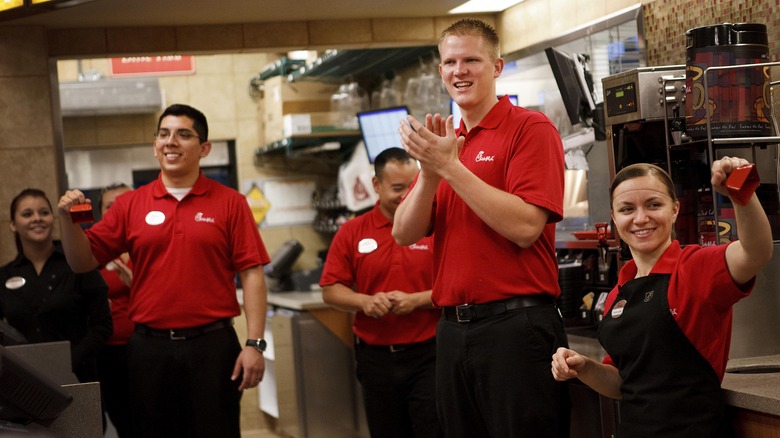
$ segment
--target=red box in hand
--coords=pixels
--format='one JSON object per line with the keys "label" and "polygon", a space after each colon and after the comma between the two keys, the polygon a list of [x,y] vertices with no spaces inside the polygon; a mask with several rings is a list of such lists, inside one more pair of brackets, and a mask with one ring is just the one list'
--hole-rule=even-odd
{"label": "red box in hand", "polygon": [[726,186],[731,200],[741,205],[746,205],[757,188],[760,183],[760,180],[754,164],[749,164],[733,170],[726,180]]}
{"label": "red box in hand", "polygon": [[79,204],[70,208],[70,213],[72,222],[77,224],[93,222],[94,218],[91,204]]}

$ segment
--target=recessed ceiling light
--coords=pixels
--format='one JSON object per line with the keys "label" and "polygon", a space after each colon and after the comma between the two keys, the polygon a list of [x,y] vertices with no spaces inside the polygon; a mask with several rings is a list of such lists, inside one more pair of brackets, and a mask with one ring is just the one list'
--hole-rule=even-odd
{"label": "recessed ceiling light", "polygon": [[479,13],[482,12],[500,12],[522,2],[524,0],[470,0],[448,12],[451,14]]}
{"label": "recessed ceiling light", "polygon": [[0,11],[3,11],[12,9],[24,6],[24,0],[0,0]]}

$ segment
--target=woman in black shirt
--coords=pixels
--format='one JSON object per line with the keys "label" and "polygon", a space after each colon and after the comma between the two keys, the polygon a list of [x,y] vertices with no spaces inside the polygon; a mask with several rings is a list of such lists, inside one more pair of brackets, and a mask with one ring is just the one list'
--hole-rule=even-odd
{"label": "woman in black shirt", "polygon": [[95,359],[97,351],[112,334],[112,323],[107,296],[107,287],[98,270],[82,274],[75,274],[70,268],[58,244],[54,242],[52,235],[54,219],[50,202],[43,191],[36,189],[25,189],[12,200],[10,211],[10,227],[15,236],[18,256],[0,269],[0,317],[23,334],[29,343],[70,341],[73,370],[80,382],[97,381]]}

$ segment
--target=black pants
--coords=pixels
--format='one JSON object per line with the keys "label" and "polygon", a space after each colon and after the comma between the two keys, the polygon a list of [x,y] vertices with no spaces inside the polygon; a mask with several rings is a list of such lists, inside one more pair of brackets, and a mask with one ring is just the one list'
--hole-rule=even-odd
{"label": "black pants", "polygon": [[130,437],[130,416],[129,373],[128,368],[127,345],[106,345],[100,349],[97,356],[98,372],[104,408],[120,438]]}
{"label": "black pants", "polygon": [[437,327],[437,360],[436,381],[439,416],[446,437],[470,438],[477,437],[512,438],[516,437],[555,438],[568,437],[570,408],[567,384],[554,381],[550,368],[551,358],[557,347],[567,345],[566,335],[557,310],[552,304],[511,310],[503,314],[468,323],[461,323],[441,319]]}
{"label": "black pants", "polygon": [[430,342],[393,352],[387,347],[370,346],[360,343],[356,345],[357,377],[362,386],[363,398],[369,430],[372,438],[433,438],[442,436],[436,413],[435,400],[435,343]]}
{"label": "black pants", "polygon": [[187,340],[178,340],[135,333],[131,336],[129,344],[129,356],[131,387],[131,407],[133,436],[139,438],[197,438],[240,438],[240,403],[241,393],[238,389],[241,377],[234,381],[230,379],[235,362],[241,350],[233,327],[216,330]]}

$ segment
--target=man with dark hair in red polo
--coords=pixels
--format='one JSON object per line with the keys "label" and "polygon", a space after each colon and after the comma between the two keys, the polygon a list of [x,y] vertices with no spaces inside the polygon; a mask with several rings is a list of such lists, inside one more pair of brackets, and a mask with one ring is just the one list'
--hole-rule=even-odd
{"label": "man with dark hair in red polo", "polygon": [[[128,345],[129,368],[131,387],[131,417],[133,436],[146,438],[195,437],[240,437],[240,390],[256,386],[263,376],[265,364],[262,354],[266,307],[266,288],[263,267],[269,259],[245,197],[236,191],[205,177],[200,170],[200,160],[211,152],[206,117],[191,106],[175,104],[167,108],[159,118],[153,150],[162,170],[157,180],[119,196],[103,218],[85,233],[69,216],[70,207],[88,202],[83,193],[77,190],[67,191],[58,204],[65,254],[74,271],[81,272],[105,265],[125,252],[129,253],[134,274],[129,305],[129,317],[136,325]],[[241,313],[234,280],[237,273],[242,283],[248,340],[240,344],[233,326],[233,318]]]}
{"label": "man with dark hair in red polo", "polygon": [[380,199],[372,210],[345,223],[333,239],[320,281],[325,302],[343,310],[356,312],[353,327],[356,337],[355,349],[358,379],[361,383],[368,425],[372,438],[395,438],[399,437],[430,438],[440,437],[441,433],[435,409],[435,329],[440,313],[432,308],[430,299],[432,279],[432,238],[426,237],[407,247],[397,245],[391,235],[393,217],[400,200],[407,192],[419,169],[416,162],[401,148],[391,148],[380,153],[375,160],[373,186]]}

